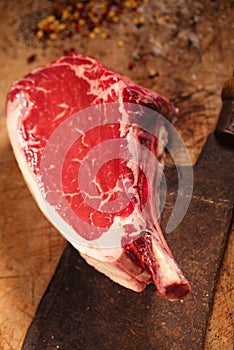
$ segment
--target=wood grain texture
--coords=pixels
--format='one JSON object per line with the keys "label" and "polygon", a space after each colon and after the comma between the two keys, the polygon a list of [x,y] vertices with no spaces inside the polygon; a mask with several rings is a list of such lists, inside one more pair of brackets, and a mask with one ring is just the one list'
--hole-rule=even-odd
{"label": "wood grain texture", "polygon": [[[9,144],[4,121],[6,95],[11,83],[33,69],[61,56],[65,50],[74,48],[76,52],[93,56],[115,70],[130,77],[137,82],[163,94],[174,101],[180,110],[180,119],[177,126],[190,152],[194,163],[208,134],[214,130],[221,104],[220,93],[224,82],[233,72],[233,1],[202,2],[196,1],[164,1],[164,13],[169,8],[175,11],[169,11],[169,17],[178,10],[184,14],[180,24],[176,23],[176,33],[160,19],[163,15],[162,2],[149,1],[147,16],[155,15],[155,22],[150,22],[136,31],[126,15],[125,22],[106,30],[110,30],[112,35],[108,42],[99,40],[82,40],[79,36],[55,43],[53,47],[44,50],[33,34],[33,23],[39,19],[41,13],[48,13],[51,1],[24,1],[24,5],[14,0],[9,2],[4,0],[0,4],[0,133],[0,201],[1,205],[0,226],[0,350],[19,350],[41,297],[49,282],[65,245],[64,240],[41,214],[27,189],[15,161]],[[206,350],[231,350],[233,338],[233,253],[234,231],[229,240],[216,294],[213,311],[207,333]],[[149,72],[152,68],[159,72],[155,78],[149,78]],[[120,49],[116,44],[117,40],[124,40],[124,46]],[[30,65],[27,60],[33,54],[37,59]],[[135,57],[139,54],[144,58],[144,64]],[[135,67],[130,71],[127,66],[133,62]]]}

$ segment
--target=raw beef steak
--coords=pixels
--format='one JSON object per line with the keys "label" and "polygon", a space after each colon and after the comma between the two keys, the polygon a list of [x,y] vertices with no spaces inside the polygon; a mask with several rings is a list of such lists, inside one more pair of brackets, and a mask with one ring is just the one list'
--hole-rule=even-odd
{"label": "raw beef steak", "polygon": [[73,54],[65,56],[50,64],[29,74],[13,85],[8,95],[7,108],[7,125],[10,139],[17,161],[29,188],[43,213],[78,250],[88,263],[120,284],[135,291],[142,291],[151,281],[157,286],[157,294],[170,300],[179,299],[190,292],[190,286],[177,265],[159,227],[159,204],[160,184],[163,173],[163,154],[168,135],[162,119],[154,117],[158,112],[172,122],[176,117],[176,110],[165,98],[142,87],[137,86],[127,79],[109,70],[93,59]]}

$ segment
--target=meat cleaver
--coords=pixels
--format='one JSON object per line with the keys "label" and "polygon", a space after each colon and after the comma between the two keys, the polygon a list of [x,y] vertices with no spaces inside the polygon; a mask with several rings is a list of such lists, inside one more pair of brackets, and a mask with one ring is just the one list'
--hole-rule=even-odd
{"label": "meat cleaver", "polygon": [[[56,349],[71,350],[99,349],[106,350],[136,350],[140,349],[151,350],[199,350],[204,348],[205,333],[213,301],[215,287],[233,217],[234,185],[234,78],[230,78],[225,84],[222,93],[223,104],[215,132],[209,136],[194,168],[194,189],[191,204],[183,221],[172,234],[168,234],[166,238],[179,264],[191,283],[192,291],[190,295],[179,301],[171,302],[157,296],[153,285],[148,286],[143,292],[137,293],[119,286],[103,275],[97,272],[82,259],[77,251],[69,243],[65,249],[52,279],[42,299],[25,338],[22,350],[52,350]],[[177,186],[177,173],[174,167],[170,167],[165,170],[167,180],[168,192],[176,194]],[[162,224],[164,228],[170,216],[175,200],[172,195],[166,199],[166,206],[163,213]]]}

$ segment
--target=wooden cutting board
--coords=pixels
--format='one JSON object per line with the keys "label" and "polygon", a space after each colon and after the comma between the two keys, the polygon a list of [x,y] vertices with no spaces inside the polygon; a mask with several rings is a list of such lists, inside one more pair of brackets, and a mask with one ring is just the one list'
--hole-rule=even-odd
{"label": "wooden cutting board", "polygon": [[[184,267],[185,274],[191,282],[193,293],[180,301],[172,303],[156,296],[154,287],[148,288],[140,295],[115,284],[101,274],[97,274],[94,269],[88,266],[75,249],[68,245],[64,252],[52,281],[41,302],[26,338],[22,350],[47,350],[59,348],[72,350],[81,349],[120,349],[133,350],[141,348],[159,350],[204,350],[205,335],[216,283],[233,215],[234,193],[234,161],[228,162],[234,155],[234,148],[225,148],[218,143],[212,134],[205,145],[202,153],[194,169],[194,189],[191,204],[184,220],[173,233],[168,235],[167,239],[180,265]],[[170,168],[167,172],[168,193],[177,195],[177,172]],[[170,195],[165,204],[164,219],[167,223],[175,198]],[[209,186],[205,180],[209,177]]]}
{"label": "wooden cutting board", "polygon": [[[231,74],[233,67],[233,52],[231,44],[233,35],[231,2],[227,1],[203,4],[195,2],[188,9],[198,20],[195,33],[189,27],[189,17],[182,20],[179,30],[180,40],[170,37],[170,31],[163,22],[163,13],[155,9],[157,26],[148,23],[137,32],[132,33],[132,26],[127,36],[128,23],[112,28],[112,38],[105,42],[98,40],[81,40],[79,36],[62,41],[58,40],[53,47],[44,48],[36,39],[33,33],[32,26],[38,19],[41,12],[47,13],[51,3],[45,0],[39,1],[26,0],[23,3],[13,0],[9,2],[3,0],[0,4],[0,95],[0,200],[1,204],[0,229],[0,350],[21,349],[26,332],[44,292],[49,283],[55,268],[66,243],[42,216],[27,189],[15,162],[8,140],[4,120],[6,95],[11,83],[33,69],[59,57],[64,51],[73,49],[77,52],[93,56],[115,70],[130,77],[138,83],[164,94],[175,102],[180,109],[180,120],[177,124],[177,128],[185,141],[194,163],[200,153],[207,136],[215,127],[221,104],[219,95],[224,82]],[[219,283],[217,288],[211,321],[208,328],[206,346],[208,350],[232,349],[233,321],[232,301],[233,275],[233,248],[234,240],[232,234],[229,240]],[[155,56],[148,41],[149,32],[164,46],[165,40],[171,40],[171,46],[165,46],[166,57],[163,50]],[[186,33],[199,36],[199,47],[195,48],[186,41]],[[140,61],[134,59],[136,51],[144,58]],[[118,40],[123,40],[124,46],[120,48],[116,44]],[[155,77],[151,77],[152,69],[157,73]],[[149,10],[155,5],[150,0]]]}

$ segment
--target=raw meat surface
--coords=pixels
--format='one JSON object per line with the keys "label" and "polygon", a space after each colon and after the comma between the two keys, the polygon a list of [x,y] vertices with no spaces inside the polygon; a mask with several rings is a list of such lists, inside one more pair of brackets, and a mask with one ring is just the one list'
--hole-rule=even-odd
{"label": "raw meat surface", "polygon": [[[177,265],[159,227],[159,204],[160,187],[163,171],[163,150],[168,136],[162,120],[155,118],[153,114],[145,113],[145,109],[156,111],[172,122],[176,117],[176,109],[163,97],[135,84],[106,68],[93,59],[74,54],[65,56],[54,62],[29,74],[13,85],[8,95],[7,110],[7,125],[12,146],[20,168],[31,191],[43,213],[78,250],[88,263],[125,287],[141,292],[151,281],[156,285],[158,294],[170,300],[179,299],[190,292],[190,286]],[[64,140],[56,144],[61,126],[66,130]],[[55,210],[51,216],[46,208],[44,201]],[[57,180],[59,168],[61,172],[61,187]],[[70,124],[67,130],[64,126],[67,120]],[[71,119],[77,112],[79,117]],[[86,111],[84,117],[81,111]],[[95,179],[91,176],[95,172]],[[88,112],[91,106],[92,113]],[[102,145],[101,151],[97,148]]]}

